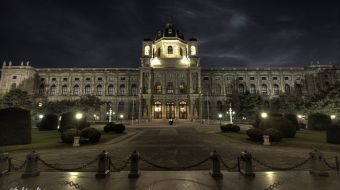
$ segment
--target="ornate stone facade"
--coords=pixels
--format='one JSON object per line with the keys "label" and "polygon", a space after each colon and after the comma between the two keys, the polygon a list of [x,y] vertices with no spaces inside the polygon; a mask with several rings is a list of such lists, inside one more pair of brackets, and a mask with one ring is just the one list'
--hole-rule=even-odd
{"label": "ornate stone facade", "polygon": [[172,118],[182,120],[201,120],[209,117],[213,119],[229,105],[230,96],[234,94],[252,93],[260,94],[268,98],[272,98],[282,94],[297,96],[310,97],[326,89],[340,78],[339,68],[333,65],[322,65],[314,63],[307,67],[253,68],[220,68],[208,69],[200,67],[199,51],[197,40],[192,38],[185,42],[183,35],[176,30],[172,24],[167,24],[164,30],[158,32],[155,40],[145,39],[142,44],[141,55],[141,63],[140,68],[34,68],[27,63],[17,66],[4,62],[1,70],[0,95],[4,95],[8,91],[15,88],[23,89],[35,97],[36,102],[68,100],[73,100],[85,95],[95,95],[109,106],[103,106],[100,116],[104,120],[107,110],[110,105],[116,116],[123,114],[128,119],[149,120],[162,120]]}

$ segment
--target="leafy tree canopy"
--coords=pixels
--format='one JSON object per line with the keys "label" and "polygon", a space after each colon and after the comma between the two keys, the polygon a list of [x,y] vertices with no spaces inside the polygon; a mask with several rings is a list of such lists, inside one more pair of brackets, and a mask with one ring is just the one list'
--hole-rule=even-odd
{"label": "leafy tree canopy", "polygon": [[14,89],[5,94],[2,99],[2,107],[6,108],[7,107],[18,107],[23,108],[29,110],[32,108],[33,104],[33,99],[31,95],[30,95],[25,91],[23,91],[19,89]]}

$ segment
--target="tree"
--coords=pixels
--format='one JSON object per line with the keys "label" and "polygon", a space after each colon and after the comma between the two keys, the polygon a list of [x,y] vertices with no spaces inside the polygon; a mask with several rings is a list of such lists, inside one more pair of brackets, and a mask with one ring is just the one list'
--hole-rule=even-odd
{"label": "tree", "polygon": [[270,105],[270,111],[278,112],[283,113],[296,113],[302,110],[304,110],[305,106],[305,101],[300,97],[298,97],[284,96],[283,95],[276,98],[271,99],[269,103]]}
{"label": "tree", "polygon": [[233,101],[236,109],[237,116],[242,117],[251,117],[255,115],[255,113],[264,108],[264,102],[263,98],[260,95],[247,93],[246,94],[238,96],[233,97]]}
{"label": "tree", "polygon": [[2,103],[3,107],[19,107],[21,108],[30,110],[32,108],[33,104],[33,99],[31,95],[30,95],[25,91],[23,91],[19,89],[14,89],[5,94],[2,100]]}
{"label": "tree", "polygon": [[340,84],[336,84],[336,85],[330,88],[328,92],[324,92],[320,95],[314,98],[310,103],[309,109],[312,110],[316,110],[319,112],[324,113],[330,115],[338,113],[340,113]]}

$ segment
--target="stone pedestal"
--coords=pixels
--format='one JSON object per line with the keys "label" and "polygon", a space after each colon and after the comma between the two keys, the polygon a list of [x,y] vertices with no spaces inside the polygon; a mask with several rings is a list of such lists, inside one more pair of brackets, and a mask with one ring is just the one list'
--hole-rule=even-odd
{"label": "stone pedestal", "polygon": [[74,139],[73,147],[79,147],[80,146],[79,142],[80,138],[79,136],[75,136]]}
{"label": "stone pedestal", "polygon": [[270,143],[270,139],[269,141],[270,136],[268,135],[263,135],[263,145],[270,146],[271,144]]}

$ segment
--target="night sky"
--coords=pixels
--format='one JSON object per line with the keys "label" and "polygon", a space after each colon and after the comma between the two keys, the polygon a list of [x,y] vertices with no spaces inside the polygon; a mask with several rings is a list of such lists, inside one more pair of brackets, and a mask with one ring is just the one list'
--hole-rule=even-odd
{"label": "night sky", "polygon": [[140,66],[141,43],[144,38],[154,38],[158,30],[164,28],[166,23],[172,20],[173,24],[184,34],[185,40],[193,37],[198,39],[199,45],[199,52],[202,67],[231,67],[238,66],[242,67],[281,66],[304,66],[309,65],[311,60],[318,60],[322,63],[340,63],[340,2],[335,0],[228,0],[157,0],[153,1],[139,0],[91,1],[77,0],[54,1],[42,0],[0,0],[0,62],[12,60],[15,64],[20,64],[21,60],[29,60],[34,67],[136,67]]}

